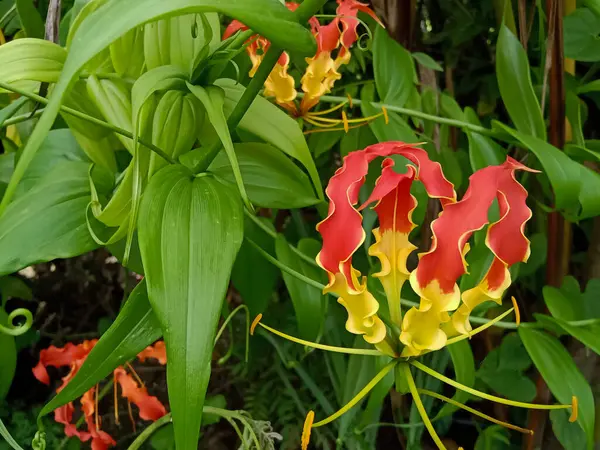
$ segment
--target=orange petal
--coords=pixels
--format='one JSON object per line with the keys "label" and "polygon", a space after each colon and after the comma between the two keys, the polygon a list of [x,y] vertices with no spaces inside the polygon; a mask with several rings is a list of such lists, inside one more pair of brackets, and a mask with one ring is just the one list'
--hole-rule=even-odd
{"label": "orange petal", "polygon": [[369,8],[368,4],[362,3],[355,0],[338,0],[338,7],[336,12],[342,25],[341,42],[345,50],[348,49],[355,43],[358,38],[357,29],[359,22],[356,18],[359,11],[366,13],[370,16],[382,26],[383,24],[374,12]]}
{"label": "orange petal", "polygon": [[141,362],[145,362],[146,358],[151,358],[155,359],[162,365],[166,365],[167,361],[166,348],[165,342],[161,340],[150,346],[145,349],[136,356]]}
{"label": "orange petal", "polygon": [[244,25],[244,24],[237,20],[233,20],[226,28],[222,38],[222,40],[224,40],[230,37],[238,31],[240,30],[244,31],[248,29],[248,27]]}
{"label": "orange petal", "polygon": [[165,415],[166,414],[166,410],[164,406],[156,397],[149,395],[145,387],[140,387],[131,375],[127,374],[123,368],[118,368],[114,371],[114,375],[122,390],[122,396],[126,398],[131,402],[138,406],[140,413],[140,417],[145,420],[156,420]]}
{"label": "orange petal", "polygon": [[49,376],[45,367],[59,367],[69,366],[75,361],[85,359],[98,340],[90,340],[77,345],[68,342],[64,347],[60,348],[53,346],[48,347],[47,349],[41,350],[39,362],[33,369],[33,375],[41,382],[48,385],[50,382]]}

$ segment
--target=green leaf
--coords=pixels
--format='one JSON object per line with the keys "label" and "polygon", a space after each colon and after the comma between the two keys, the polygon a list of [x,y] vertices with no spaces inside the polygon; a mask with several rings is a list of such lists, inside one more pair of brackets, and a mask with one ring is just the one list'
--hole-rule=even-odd
{"label": "green leaf", "polygon": [[[342,130],[335,131],[330,131],[313,133],[309,135],[308,141],[308,145],[314,155],[315,158],[317,158],[323,154],[329,152],[343,137],[347,134]],[[355,128],[352,130],[357,130],[360,128]]]}
{"label": "green leaf", "polygon": [[[0,404],[2,404],[10,388],[16,370],[17,358],[17,352],[14,337],[4,333],[0,332],[0,353],[2,356],[2,364],[0,364]],[[0,323],[6,327],[8,324],[8,316],[2,307],[0,307]]]}
{"label": "green leaf", "polygon": [[580,146],[585,146],[585,140],[583,130],[582,108],[586,105],[573,91],[567,91],[566,96],[566,115],[571,127],[572,133],[572,142]]}
{"label": "green leaf", "polygon": [[[326,300],[320,290],[301,281],[286,272],[282,272],[285,283],[293,303],[300,336],[305,339],[315,341],[320,334],[324,323],[327,304]],[[322,278],[322,273],[318,268],[300,259],[300,257],[291,250],[290,246],[283,235],[278,235],[275,245],[277,259],[290,268],[312,279],[318,280]],[[301,252],[311,256],[316,256],[321,246],[317,240],[305,238],[299,241],[298,248]]]}
{"label": "green leaf", "polygon": [[542,140],[546,140],[546,129],[540,106],[533,90],[530,73],[530,68],[526,53],[518,39],[506,26],[502,25],[500,31],[496,51],[496,73],[502,99],[509,115],[518,131],[534,136]]}
{"label": "green leaf", "polygon": [[[401,141],[409,143],[417,143],[419,141],[414,132],[405,120],[399,114],[389,111],[387,112],[389,123],[386,122],[383,116],[369,122],[369,127],[379,142],[392,141]],[[374,115],[382,112],[375,108],[366,98],[365,89],[363,89],[361,107],[362,112],[365,117]]]}
{"label": "green leaf", "polygon": [[400,44],[391,38],[383,27],[377,27],[373,43],[373,66],[375,79],[375,83],[380,100],[385,103],[400,107],[404,106],[411,94],[414,84],[415,75],[414,64],[410,53]]}
{"label": "green leaf", "polygon": [[311,33],[295,21],[295,15],[279,2],[270,0],[171,0],[167,2],[160,0],[140,0],[133,2],[125,2],[118,0],[110,0],[85,18],[79,25],[70,43],[68,56],[59,80],[53,90],[51,98],[35,129],[26,144],[12,179],[0,204],[0,215],[5,211],[24,172],[36,153],[59,112],[60,106],[78,74],[91,59],[104,50],[118,38],[130,30],[156,19],[187,13],[219,12],[237,19],[278,46],[310,56],[314,54],[316,45]]}
{"label": "green leaf", "polygon": [[[308,177],[291,161],[277,149],[268,144],[256,143],[246,143],[242,144],[234,144],[235,151],[243,181],[251,201],[258,206],[269,208],[281,208],[285,209],[300,208],[313,205],[320,202],[315,196]],[[214,160],[208,170],[229,183],[235,183],[234,175],[231,164],[226,154],[220,153]]]}
{"label": "green leaf", "polygon": [[548,309],[554,317],[567,321],[573,321],[585,318],[583,307],[582,298],[578,288],[576,294],[577,295],[570,295],[562,289],[559,289],[552,286],[543,286],[543,294],[544,300]]}
{"label": "green leaf", "polygon": [[229,160],[235,183],[238,189],[243,202],[251,211],[252,209],[244,184],[239,164],[228,127],[224,111],[225,93],[223,89],[217,86],[211,86],[204,88],[200,86],[195,86],[188,83],[187,85],[189,89],[200,101],[206,110],[206,114],[208,119],[215,130],[221,142]]}
{"label": "green leaf", "polygon": [[[250,316],[254,317],[265,311],[269,300],[272,296],[279,277],[279,270],[269,262],[251,245],[245,240],[241,247],[232,270],[232,283],[239,292],[249,309]],[[263,249],[271,254],[275,251],[273,238],[249,219],[245,219],[244,236],[250,239]],[[268,219],[257,216],[257,220],[261,221],[266,228],[270,229],[275,235],[275,229]]]}
{"label": "green leaf", "polygon": [[[469,157],[472,169],[475,171],[488,166],[501,164],[506,158],[506,154],[503,148],[490,138],[467,130],[466,132],[469,144]],[[468,107],[465,110],[465,117],[468,122],[475,125],[481,125],[476,113],[472,108]]]}
{"label": "green leaf", "polygon": [[600,43],[599,39],[600,31],[600,18],[587,8],[578,8],[572,13],[564,18],[564,47],[565,57],[581,61],[585,61],[592,62],[600,60]]}
{"label": "green leaf", "polygon": [[541,139],[517,131],[499,122],[493,121],[494,128],[499,128],[518,140],[523,146],[533,152],[542,165],[544,174],[549,178],[554,192],[556,208],[562,210],[572,218],[577,219],[582,219],[594,216],[600,213],[600,196],[596,195],[600,188],[600,175],[571,159],[563,152]]}
{"label": "green leaf", "polygon": [[[318,198],[323,200],[323,190],[318,172],[302,131],[296,122],[284,112],[263,97],[257,96],[237,127],[251,133],[299,161],[306,168],[315,188]],[[239,101],[245,90],[243,86],[230,79],[219,79],[215,84],[223,88],[225,92],[225,112],[228,117]]]}
{"label": "green leaf", "polygon": [[377,143],[377,140],[373,133],[369,127],[360,127],[356,128],[350,129],[348,133],[344,134],[340,142],[340,152],[342,157],[347,156],[350,152],[363,149],[370,145]]}
{"label": "green leaf", "polygon": [[562,446],[567,450],[576,450],[585,448],[586,442],[586,437],[584,432],[580,427],[576,427],[571,423],[569,421],[570,413],[566,410],[553,410],[549,414],[554,434]]}
{"label": "green leaf", "polygon": [[54,83],[58,81],[60,75],[67,56],[66,50],[51,42],[43,40],[28,38],[14,40],[0,47],[0,79],[5,83],[12,84],[16,87],[33,90],[37,84],[32,82],[43,82]]}
{"label": "green leaf", "polygon": [[144,70],[144,33],[142,29],[134,29],[129,31],[112,43],[109,48],[112,64],[115,70],[121,77],[137,79]]}
{"label": "green leaf", "polygon": [[146,282],[142,280],[131,293],[116,319],[96,344],[75,376],[51,401],[47,403],[39,413],[39,417],[48,414],[57,408],[81,396],[92,387],[105,378],[115,369],[136,357],[140,352],[160,338],[162,334],[157,320],[149,304],[146,289]]}
{"label": "green leaf", "polygon": [[571,404],[573,396],[577,396],[579,405],[578,416],[578,423],[586,433],[587,439],[587,446],[589,450],[593,449],[595,416],[594,399],[590,386],[575,364],[571,356],[558,340],[541,331],[521,326],[518,331],[521,338],[536,367],[546,382],[550,390],[559,402],[563,404]]}
{"label": "green leaf", "polygon": [[583,4],[588,8],[599,18],[600,18],[600,0],[583,0]]}
{"label": "green leaf", "polygon": [[512,448],[510,442],[508,430],[499,425],[493,425],[484,429],[479,435],[475,444],[474,450],[508,450]]}
{"label": "green leaf", "polygon": [[45,29],[44,21],[35,6],[33,0],[15,0],[16,7],[20,18],[21,24],[26,33],[27,37],[32,38],[44,39]]}
{"label": "green leaf", "polygon": [[[473,353],[469,343],[466,341],[460,341],[446,348],[450,354],[455,374],[455,380],[460,383],[469,387],[473,387],[475,382],[475,363]],[[459,408],[450,404],[445,404],[435,417],[436,420],[440,418],[451,414]],[[465,403],[469,400],[469,394],[458,389],[453,397],[456,402]]]}
{"label": "green leaf", "polygon": [[595,324],[584,326],[575,326],[571,325],[566,321],[557,317],[546,317],[546,320],[551,321],[561,328],[567,333],[569,334],[596,353],[600,355],[600,324]]}
{"label": "green leaf", "polygon": [[423,66],[433,70],[442,72],[444,71],[443,67],[430,56],[424,53],[419,52],[415,52],[411,55],[417,62]]}
{"label": "green leaf", "polygon": [[0,218],[0,275],[9,274],[35,263],[76,256],[95,249],[97,245],[88,232],[85,214],[86,207],[90,200],[90,190],[88,176],[89,164],[81,162],[64,162],[57,165],[30,190],[12,203]]}
{"label": "green leaf", "polygon": [[138,232],[150,302],[163,330],[168,356],[167,381],[177,448],[196,448],[198,439],[204,399],[210,375],[210,364],[215,333],[232,267],[243,238],[243,220],[242,205],[235,191],[204,174],[192,178],[182,166],[168,166],[153,176],[142,199]]}
{"label": "green leaf", "polygon": [[9,298],[17,298],[25,300],[33,300],[33,294],[29,286],[20,278],[16,276],[5,276],[0,278],[0,305],[4,306]]}

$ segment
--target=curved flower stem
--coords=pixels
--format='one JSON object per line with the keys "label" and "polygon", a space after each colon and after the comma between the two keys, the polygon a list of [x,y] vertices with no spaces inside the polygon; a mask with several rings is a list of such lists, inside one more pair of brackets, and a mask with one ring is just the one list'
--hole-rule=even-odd
{"label": "curved flower stem", "polygon": [[286,334],[259,322],[255,325],[258,325],[272,333],[290,341],[313,348],[337,353],[372,356],[386,356],[386,355],[377,350],[363,349],[339,347],[331,346],[317,343],[305,340]]}
{"label": "curved flower stem", "polygon": [[484,399],[511,406],[530,409],[550,410],[561,409],[568,409],[572,408],[572,405],[553,405],[537,404],[521,402],[511,400],[491,395],[466,386],[451,379],[435,371],[421,363],[413,359],[410,364],[431,376],[455,388]]}
{"label": "curved flower stem", "polygon": [[373,389],[397,364],[397,361],[393,361],[389,363],[382,369],[375,376],[361,391],[339,410],[332,415],[316,423],[312,424],[312,428],[320,427],[330,423],[338,418],[348,411],[353,407]]}
{"label": "curved flower stem", "polygon": [[[28,331],[31,327],[33,323],[33,318],[32,314],[28,309],[24,308],[18,308],[10,313],[8,316],[8,327],[0,324],[0,332],[12,336],[19,336],[23,334]],[[21,316],[25,318],[25,323],[18,326],[13,325],[15,317],[16,319],[18,317]]]}
{"label": "curved flower stem", "polygon": [[133,442],[128,448],[128,450],[138,450],[145,442],[155,432],[161,427],[171,422],[172,420],[171,413],[169,413],[152,423],[139,434]]}
{"label": "curved flower stem", "polygon": [[403,364],[402,369],[404,371],[408,384],[409,388],[418,411],[431,437],[437,446],[441,450],[447,450],[446,448],[437,434],[425,409],[420,397],[409,367],[407,364]]}
{"label": "curved flower stem", "polygon": [[216,336],[213,342],[216,344],[224,331],[226,327],[238,311],[245,310],[246,316],[247,327],[246,336],[245,361],[248,362],[249,346],[249,339],[250,319],[250,315],[248,307],[243,304],[235,308],[227,317],[223,323]]}
{"label": "curved flower stem", "polygon": [[[86,114],[82,112],[66,106],[60,105],[60,111],[110,130],[116,133],[133,140],[133,133]],[[46,105],[50,101],[46,98],[0,81],[0,88],[13,92],[36,101],[37,102]],[[167,154],[160,148],[139,138],[138,137],[138,142],[157,154],[167,161],[172,164],[177,164],[177,161]],[[12,119],[9,119],[2,124],[2,127],[15,123],[15,119],[23,117],[19,116]]]}
{"label": "curved flower stem", "polygon": [[505,422],[499,420],[493,417],[483,413],[475,409],[456,401],[453,399],[429,390],[423,389],[417,389],[420,394],[426,395],[441,400],[471,413],[478,416],[491,422],[516,431],[527,434],[533,434],[533,430],[527,429]]}
{"label": "curved flower stem", "polygon": [[469,333],[464,335],[460,335],[447,340],[446,345],[450,345],[463,340],[472,338],[475,335],[481,332],[494,325],[502,319],[510,314],[516,309],[511,308],[504,313],[489,321],[483,325],[473,330]]}
{"label": "curved flower stem", "polygon": [[[444,124],[478,133],[484,135],[499,138],[499,136],[490,129],[458,120],[432,115],[416,110],[396,106],[384,103],[376,102],[367,102],[375,108],[379,109],[384,108],[388,110],[434,122]],[[320,98],[320,102],[327,103],[338,103],[349,102],[347,97],[325,95]],[[364,102],[358,99],[352,99],[352,103],[356,105],[360,105]],[[304,95],[300,92],[297,97],[301,97]]]}

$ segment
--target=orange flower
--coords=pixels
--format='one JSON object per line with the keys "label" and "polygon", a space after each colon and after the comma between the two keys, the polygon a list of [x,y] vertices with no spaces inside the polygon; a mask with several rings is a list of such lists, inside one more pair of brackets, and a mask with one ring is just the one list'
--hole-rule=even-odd
{"label": "orange flower", "polygon": [[[339,68],[349,62],[351,56],[349,49],[358,40],[357,28],[360,21],[356,18],[359,10],[369,15],[382,25],[378,18],[368,6],[355,0],[337,0],[338,5],[335,19],[326,25],[321,25],[315,16],[308,20],[317,43],[317,52],[312,58],[306,58],[308,66],[301,80],[302,89],[305,94],[298,108],[294,101],[297,95],[295,87],[295,81],[292,76],[288,74],[289,64],[289,56],[284,52],[265,82],[265,96],[274,96],[276,102],[296,116],[304,117],[318,102],[321,96],[331,91],[335,82],[341,78]],[[252,62],[251,77],[255,74],[270,44],[267,40],[261,37],[254,36],[248,41],[247,50]],[[234,20],[226,29],[222,39],[226,39],[239,30],[247,30],[246,26],[239,22]],[[296,2],[287,2],[286,6],[293,11],[299,6]],[[331,55],[337,50],[335,58]]]}
{"label": "orange flower", "polygon": [[[80,401],[87,427],[87,431],[79,430],[73,423],[73,416],[75,408],[72,402],[55,409],[55,420],[65,426],[65,434],[70,437],[77,437],[83,442],[91,441],[91,450],[104,450],[116,445],[114,439],[107,433],[100,429],[100,418],[98,414],[98,394],[96,386],[85,392]],[[70,343],[61,348],[53,346],[41,351],[39,363],[33,368],[33,373],[36,378],[46,385],[50,385],[50,378],[47,371],[47,367],[70,367],[69,373],[64,377],[61,385],[57,389],[57,393],[65,388],[78,372],[98,340],[89,340],[77,345]],[[115,383],[121,386],[123,396],[138,407],[142,419],[155,421],[166,414],[166,409],[157,398],[148,394],[146,389],[131,367],[129,366],[136,379],[122,367],[116,368],[113,372]],[[163,341],[159,341],[155,345],[147,347],[138,355],[138,359],[143,362],[147,358],[153,358],[158,360],[160,364],[166,364],[166,349]]]}

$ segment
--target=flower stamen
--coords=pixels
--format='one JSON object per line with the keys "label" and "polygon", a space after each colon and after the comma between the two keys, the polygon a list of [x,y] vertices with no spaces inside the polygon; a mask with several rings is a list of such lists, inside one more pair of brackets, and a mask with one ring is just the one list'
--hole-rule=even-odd
{"label": "flower stamen", "polygon": [[511,299],[515,313],[515,321],[517,326],[521,325],[520,324],[520,312],[517,301],[516,300],[514,296],[512,296]]}
{"label": "flower stamen", "polygon": [[510,406],[531,409],[547,410],[570,409],[571,408],[576,417],[577,401],[576,396],[573,404],[565,405],[560,404],[556,405],[537,404],[515,401],[491,395],[466,386],[439,373],[419,362],[415,360],[413,360],[409,363],[418,369],[439,380],[455,388],[484,399]]}
{"label": "flower stamen", "polygon": [[533,435],[535,431],[528,429],[524,428],[502,421],[481,412],[462,403],[458,402],[453,399],[429,390],[423,389],[418,389],[419,394],[420,393],[446,402],[480,417],[494,423],[513,430],[521,432],[521,433]]}
{"label": "flower stamen", "polygon": [[347,133],[349,130],[349,122],[345,111],[343,109],[342,111],[342,118],[344,131]]}
{"label": "flower stamen", "polygon": [[323,110],[316,112],[310,112],[305,115],[316,116],[320,116],[328,114],[337,110],[344,107],[344,106],[348,104],[349,104],[351,108],[352,106],[351,98],[349,97],[350,102],[344,102],[340,103],[335,106],[325,110]]}
{"label": "flower stamen", "polygon": [[98,411],[98,407],[99,401],[98,396],[99,388],[99,384],[96,384],[95,391],[95,398],[94,403],[95,409],[94,407],[95,419],[95,423],[96,431],[99,431],[100,427],[100,421]]}
{"label": "flower stamen", "polygon": [[431,437],[437,446],[439,450],[447,450],[439,437],[432,424],[421,400],[420,396],[409,367],[408,364],[404,364],[402,367],[412,396],[416,407]]}
{"label": "flower stamen", "polygon": [[514,311],[517,317],[516,322],[518,326],[520,316],[517,309],[511,308],[495,318],[471,331],[467,334],[461,335],[451,338],[447,340],[446,345],[450,345],[462,340],[466,339],[470,339],[477,334],[491,327],[496,323],[500,321]]}
{"label": "flower stamen", "polygon": [[310,441],[310,437],[314,419],[314,411],[310,410],[308,413],[305,420],[301,440],[301,446],[302,450],[308,450],[308,445]]}
{"label": "flower stamen", "polygon": [[120,425],[119,419],[118,408],[118,386],[116,378],[113,373],[113,382],[114,402],[114,412],[115,424]]}
{"label": "flower stamen", "polygon": [[263,314],[258,314],[253,321],[250,328],[250,335],[254,335],[255,330],[257,325],[259,324],[263,316],[261,315]]}
{"label": "flower stamen", "polygon": [[[383,353],[377,350],[352,348],[338,347],[321,344],[301,339],[284,333],[268,326],[255,319],[256,324],[253,322],[253,327],[259,325],[263,328],[272,333],[290,341],[313,348],[337,353],[376,356],[385,356]],[[263,316],[259,315],[257,318]]]}
{"label": "flower stamen", "polygon": [[576,396],[572,396],[571,415],[569,419],[569,423],[570,421],[571,423],[576,421],[578,417],[578,399]]}
{"label": "flower stamen", "polygon": [[334,421],[350,410],[352,408],[370,392],[397,364],[397,361],[392,361],[377,373],[373,379],[346,404],[336,412],[325,419],[312,424],[312,428],[320,427],[328,424]]}

